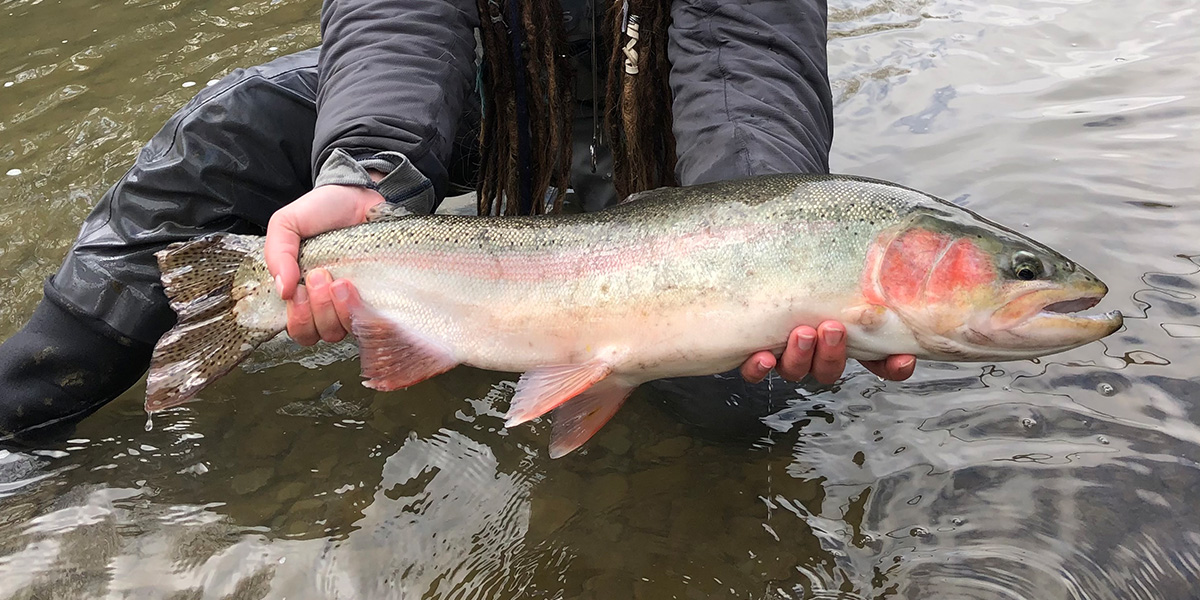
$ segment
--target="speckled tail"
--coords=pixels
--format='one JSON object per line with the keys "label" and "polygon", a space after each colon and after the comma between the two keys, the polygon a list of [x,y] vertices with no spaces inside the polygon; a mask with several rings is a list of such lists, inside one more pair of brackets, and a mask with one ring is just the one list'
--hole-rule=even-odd
{"label": "speckled tail", "polygon": [[177,324],[163,336],[155,346],[147,379],[146,411],[155,412],[187,402],[209,383],[230,371],[259,345],[279,333],[286,323],[286,307],[277,296],[261,262],[263,238],[228,234],[215,234],[172,245],[157,254],[164,290],[178,316]]}

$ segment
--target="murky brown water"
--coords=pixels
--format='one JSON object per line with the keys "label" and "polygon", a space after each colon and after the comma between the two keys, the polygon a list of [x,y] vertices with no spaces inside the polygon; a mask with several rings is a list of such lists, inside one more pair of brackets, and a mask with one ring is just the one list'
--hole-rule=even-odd
{"label": "murky brown water", "polygon": [[[829,58],[838,102],[834,170],[886,178],[950,198],[1029,233],[1089,266],[1113,288],[1104,306],[1127,313],[1127,329],[1104,341],[1044,361],[975,366],[925,364],[911,382],[885,384],[856,369],[833,391],[807,393],[769,421],[778,431],[754,446],[707,441],[645,401],[632,401],[584,451],[550,462],[545,424],[504,431],[501,419],[512,385],[496,374],[461,369],[401,393],[377,394],[359,386],[355,360],[313,370],[294,360],[258,359],[259,371],[229,375],[201,403],[169,412],[147,433],[137,388],[81,424],[72,442],[25,453],[0,452],[0,598],[276,598],[1021,598],[1054,599],[1195,598],[1200,571],[1200,274],[1200,13],[1187,1],[833,1]],[[14,332],[37,301],[41,280],[54,270],[90,206],[170,113],[206,82],[231,70],[316,43],[316,2],[193,0],[163,4],[9,0],[0,8],[0,298],[0,337]]]}

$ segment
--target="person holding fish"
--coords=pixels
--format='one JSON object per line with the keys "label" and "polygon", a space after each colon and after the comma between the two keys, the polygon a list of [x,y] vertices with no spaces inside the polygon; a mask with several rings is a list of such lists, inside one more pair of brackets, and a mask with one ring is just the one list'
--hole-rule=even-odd
{"label": "person holding fish", "polygon": [[[321,12],[322,46],[230,74],[200,93],[147,144],[128,173],[102,198],[58,272],[46,282],[44,298],[27,324],[0,346],[0,439],[25,438],[84,417],[132,386],[146,370],[154,345],[177,319],[163,290],[154,255],[171,244],[214,232],[267,233],[265,259],[280,296],[287,300],[287,332],[302,345],[344,338],[359,294],[352,283],[315,268],[302,281],[297,259],[302,239],[365,222],[380,207],[420,214],[432,212],[446,195],[476,188],[480,215],[531,215],[562,211],[568,188],[574,190],[572,210],[598,211],[634,194],[663,186],[692,185],[773,173],[826,173],[834,126],[825,50],[827,11],[824,0],[750,2],[621,0],[605,7],[575,0],[488,0],[445,2],[426,0],[326,0]],[[846,363],[847,327],[832,319],[779,333],[786,347],[752,353],[733,376],[693,377],[663,382],[667,397],[705,410],[679,410],[691,422],[706,414],[716,425],[753,422],[773,409],[768,404],[729,406],[730,395],[752,397],[772,369],[788,381],[811,377],[826,385],[840,378]],[[914,373],[915,357],[903,354],[862,363],[880,377],[901,381]]]}

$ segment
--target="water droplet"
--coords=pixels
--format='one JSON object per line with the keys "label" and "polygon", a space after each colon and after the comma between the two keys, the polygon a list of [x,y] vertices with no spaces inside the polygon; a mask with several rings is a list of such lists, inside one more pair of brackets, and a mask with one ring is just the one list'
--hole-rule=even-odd
{"label": "water droplet", "polygon": [[911,536],[916,537],[925,537],[930,534],[928,530],[922,527],[914,527],[909,532]]}
{"label": "water droplet", "polygon": [[1037,425],[1037,421],[1030,417],[1026,417],[1021,419],[1021,424],[1024,428],[1029,429],[1033,428]]}
{"label": "water droplet", "polygon": [[181,87],[186,88],[192,87],[196,85],[196,82],[190,81],[187,81],[183,82]]}
{"label": "water droplet", "polygon": [[1110,444],[1110,442],[1108,438],[1102,435],[1097,437],[1098,442],[1104,445],[1106,445]]}
{"label": "water droplet", "polygon": [[147,419],[144,428],[146,432],[152,431],[153,427],[152,417],[152,413],[147,413]]}
{"label": "water droplet", "polygon": [[957,526],[961,526],[966,522],[961,518],[956,517],[951,519],[951,521],[952,525]]}
{"label": "water droplet", "polygon": [[23,170],[15,168],[14,168],[7,171],[5,175],[12,176],[17,176],[21,174]]}
{"label": "water droplet", "polygon": [[1111,384],[1105,383],[1100,383],[1097,388],[1100,394],[1106,396],[1110,396],[1114,395],[1116,390]]}
{"label": "water droplet", "polygon": [[1028,228],[1030,227],[1030,224],[1027,222],[1023,222],[1021,227]]}
{"label": "water droplet", "polygon": [[14,84],[14,82],[10,81],[8,81],[3,84],[3,87],[7,88],[13,86]]}
{"label": "water droplet", "polygon": [[217,79],[211,79],[213,80],[209,80],[206,84],[206,87],[211,86],[219,82],[219,80]]}

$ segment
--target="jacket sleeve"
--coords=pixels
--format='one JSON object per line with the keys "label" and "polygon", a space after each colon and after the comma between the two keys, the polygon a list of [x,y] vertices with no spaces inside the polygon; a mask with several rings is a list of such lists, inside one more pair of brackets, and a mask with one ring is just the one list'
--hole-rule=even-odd
{"label": "jacket sleeve", "polygon": [[673,3],[669,45],[674,122],[678,156],[677,175],[683,185],[780,172],[826,173],[833,133],[832,102],[827,70],[826,39],[827,9],[825,0],[678,0]]}
{"label": "jacket sleeve", "polygon": [[438,198],[444,197],[447,185],[447,168],[458,123],[475,80],[475,29],[478,19],[475,2],[468,0],[325,0],[321,14],[322,45],[320,54],[316,128],[312,153],[313,171],[320,180],[320,171],[334,153],[363,161],[380,155],[385,158],[402,155],[431,181]]}

